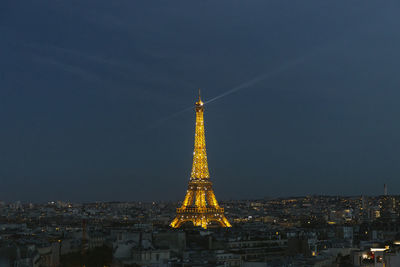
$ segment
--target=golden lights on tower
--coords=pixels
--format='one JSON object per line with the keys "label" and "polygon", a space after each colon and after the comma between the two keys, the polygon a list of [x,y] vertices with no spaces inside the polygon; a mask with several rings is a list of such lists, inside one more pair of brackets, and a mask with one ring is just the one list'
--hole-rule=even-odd
{"label": "golden lights on tower", "polygon": [[204,114],[204,103],[201,101],[200,90],[199,88],[199,99],[195,104],[196,117],[195,136],[193,158],[193,162],[191,174],[187,192],[181,207],[177,209],[177,215],[170,225],[171,227],[176,228],[180,227],[184,222],[192,222],[195,226],[199,226],[206,229],[210,223],[215,222],[224,227],[231,227],[231,225],[224,215],[224,209],[220,207],[216,199],[213,191],[208,168],[205,139]]}

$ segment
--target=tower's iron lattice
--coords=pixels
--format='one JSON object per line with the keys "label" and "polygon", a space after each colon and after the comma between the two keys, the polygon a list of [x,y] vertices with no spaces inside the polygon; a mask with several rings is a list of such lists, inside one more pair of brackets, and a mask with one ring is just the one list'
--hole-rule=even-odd
{"label": "tower's iron lattice", "polygon": [[187,192],[181,207],[176,210],[177,215],[171,223],[170,226],[174,228],[179,228],[184,222],[192,222],[195,226],[199,226],[206,229],[210,223],[215,222],[224,227],[231,227],[231,225],[224,215],[224,209],[220,207],[215,197],[210,179],[207,160],[205,139],[204,118],[204,105],[199,95],[199,101],[195,103],[196,117],[195,138],[192,170],[188,187]]}

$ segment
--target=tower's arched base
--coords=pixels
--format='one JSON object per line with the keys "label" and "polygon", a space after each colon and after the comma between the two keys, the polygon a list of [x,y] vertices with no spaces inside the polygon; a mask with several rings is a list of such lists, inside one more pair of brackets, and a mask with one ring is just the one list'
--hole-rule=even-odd
{"label": "tower's arched base", "polygon": [[[214,209],[212,208],[188,208],[184,209],[180,208],[181,209],[177,209],[177,215],[171,223],[170,226],[174,228],[179,228],[183,224],[187,222],[192,222],[194,226],[203,227],[201,228],[207,229],[208,225],[212,223],[216,223],[222,227],[231,227],[231,225],[223,213],[223,208]],[[205,212],[201,213],[196,211],[202,211],[205,210]]]}

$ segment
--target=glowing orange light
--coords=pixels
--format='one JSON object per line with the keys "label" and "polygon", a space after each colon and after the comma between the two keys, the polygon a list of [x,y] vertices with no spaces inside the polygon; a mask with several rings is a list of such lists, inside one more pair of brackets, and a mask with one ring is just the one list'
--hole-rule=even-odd
{"label": "glowing orange light", "polygon": [[188,221],[192,222],[195,226],[199,226],[205,228],[213,221],[218,223],[221,227],[231,227],[231,225],[224,215],[224,209],[220,207],[215,197],[210,180],[206,151],[205,139],[204,114],[204,104],[201,100],[199,90],[199,101],[195,103],[196,115],[195,140],[194,144],[193,161],[192,169],[188,189],[181,207],[177,209],[177,215],[170,225],[171,227],[176,228],[180,227],[182,224]]}

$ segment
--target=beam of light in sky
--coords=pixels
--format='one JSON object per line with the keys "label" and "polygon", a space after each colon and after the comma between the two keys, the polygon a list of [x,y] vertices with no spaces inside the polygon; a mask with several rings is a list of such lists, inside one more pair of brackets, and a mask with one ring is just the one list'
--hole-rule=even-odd
{"label": "beam of light in sky", "polygon": [[[284,64],[269,72],[260,75],[253,78],[234,87],[215,97],[204,102],[204,104],[208,104],[227,96],[240,90],[248,88],[257,84],[261,82],[276,76],[293,67],[299,65],[320,52],[328,48],[328,46],[320,46],[311,52],[287,62]],[[193,109],[193,105],[189,107],[172,114],[153,123],[146,128],[151,129],[155,128],[161,124],[181,114]]]}
{"label": "beam of light in sky", "polygon": [[229,95],[243,89],[248,88],[257,84],[258,83],[278,75],[287,70],[295,66],[299,65],[322,50],[322,48],[327,48],[325,47],[319,47],[311,52],[286,63],[269,72],[260,75],[254,78],[240,84],[229,90],[228,90],[221,94],[211,99],[207,100],[204,104],[212,103],[213,102]]}
{"label": "beam of light in sky", "polygon": [[172,114],[168,116],[158,120],[149,125],[147,125],[146,129],[144,129],[140,132],[145,132],[148,130],[153,129],[157,127],[167,121],[171,119],[180,115],[181,114],[186,112],[190,110],[193,110],[194,108],[195,107],[191,106],[189,107],[188,107]]}

